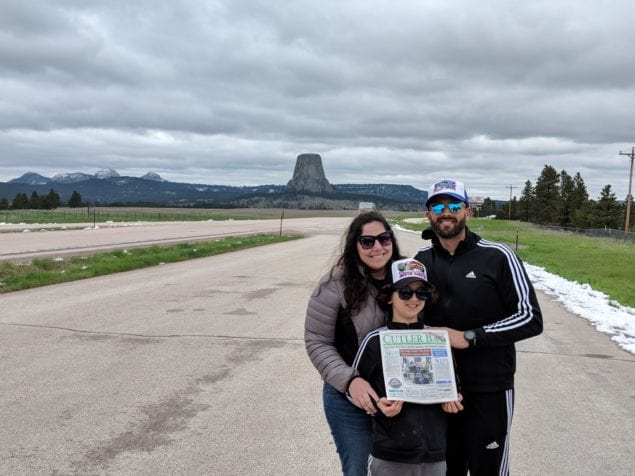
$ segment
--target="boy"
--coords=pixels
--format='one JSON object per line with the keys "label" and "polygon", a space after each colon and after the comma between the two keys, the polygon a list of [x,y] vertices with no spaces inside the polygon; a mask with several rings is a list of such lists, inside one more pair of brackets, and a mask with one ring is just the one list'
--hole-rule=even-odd
{"label": "boy", "polygon": [[446,443],[446,416],[440,404],[425,405],[407,402],[387,400],[384,381],[379,338],[379,332],[388,329],[424,329],[422,313],[426,300],[433,299],[436,293],[433,286],[427,281],[426,268],[418,261],[409,258],[394,261],[391,266],[390,284],[381,291],[377,299],[387,305],[387,326],[370,332],[360,346],[353,365],[362,377],[369,382],[381,399],[375,404],[379,410],[376,414],[373,423],[373,444],[369,462],[369,475],[376,476],[444,476],[446,469],[445,459]]}

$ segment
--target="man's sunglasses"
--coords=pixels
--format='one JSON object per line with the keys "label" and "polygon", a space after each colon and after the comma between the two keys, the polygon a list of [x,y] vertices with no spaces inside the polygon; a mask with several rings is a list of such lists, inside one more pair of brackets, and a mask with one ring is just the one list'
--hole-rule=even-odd
{"label": "man's sunglasses", "polygon": [[409,287],[402,287],[396,289],[397,292],[400,299],[406,301],[411,299],[414,294],[417,298],[417,299],[421,301],[425,301],[431,298],[431,293],[429,289],[421,287],[416,289],[413,289]]}
{"label": "man's sunglasses", "polygon": [[431,206],[430,209],[435,215],[441,215],[447,206],[448,210],[453,214],[457,214],[462,210],[463,206],[463,202],[459,201],[454,202],[449,202],[447,205],[443,203],[438,203]]}
{"label": "man's sunglasses", "polygon": [[368,250],[372,249],[374,247],[375,241],[379,241],[381,246],[386,247],[392,244],[393,235],[392,231],[387,231],[375,236],[365,235],[359,237],[358,241],[363,249]]}

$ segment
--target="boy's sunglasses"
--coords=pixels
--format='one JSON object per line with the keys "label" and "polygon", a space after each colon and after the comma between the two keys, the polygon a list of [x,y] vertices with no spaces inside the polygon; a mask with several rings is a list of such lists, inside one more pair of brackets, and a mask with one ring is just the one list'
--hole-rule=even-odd
{"label": "boy's sunglasses", "polygon": [[417,298],[417,299],[421,301],[425,301],[431,298],[431,294],[430,290],[422,287],[415,289],[408,287],[402,287],[396,289],[398,295],[400,299],[405,301],[411,299],[414,294]]}
{"label": "boy's sunglasses", "polygon": [[365,235],[359,237],[358,241],[363,249],[368,250],[372,249],[374,247],[375,241],[379,241],[381,246],[386,247],[392,244],[393,235],[392,231],[387,231],[375,236]]}
{"label": "boy's sunglasses", "polygon": [[[457,214],[462,210],[463,206],[463,202],[458,201],[456,202],[449,202],[447,205],[448,210],[453,214]],[[446,204],[442,203],[438,203],[431,206],[430,209],[435,215],[441,215],[446,207]]]}

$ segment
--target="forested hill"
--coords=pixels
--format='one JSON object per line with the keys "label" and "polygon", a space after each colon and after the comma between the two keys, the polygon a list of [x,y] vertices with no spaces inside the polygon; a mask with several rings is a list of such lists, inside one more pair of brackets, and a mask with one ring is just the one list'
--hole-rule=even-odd
{"label": "forested hill", "polygon": [[[70,181],[66,175],[63,180],[57,180],[30,173],[6,183],[0,182],[0,198],[6,198],[10,204],[17,194],[23,193],[30,197],[34,191],[39,195],[45,195],[52,189],[59,194],[61,202],[66,203],[74,190],[80,194],[83,202],[97,203],[102,205],[121,204],[143,204],[165,206],[183,206],[222,207],[243,206],[250,201],[257,202],[262,206],[278,206],[290,197],[295,205],[302,207],[303,196],[295,194],[291,197],[285,194],[285,185],[232,186],[179,183],[153,179],[122,176],[109,176],[102,178],[91,176],[75,181]],[[408,185],[378,184],[342,184],[334,185],[335,193],[323,197],[330,202],[329,208],[333,208],[333,201],[342,200],[347,202],[346,207],[352,207],[355,201],[370,201],[401,209],[420,209],[428,193]],[[311,208],[319,208],[321,201],[313,194],[309,200]]]}

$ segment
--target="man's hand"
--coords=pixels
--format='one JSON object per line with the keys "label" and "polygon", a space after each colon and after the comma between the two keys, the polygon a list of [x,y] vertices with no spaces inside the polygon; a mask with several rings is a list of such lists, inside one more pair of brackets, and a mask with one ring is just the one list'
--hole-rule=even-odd
{"label": "man's hand", "polygon": [[453,329],[445,327],[429,327],[428,330],[446,330],[448,333],[451,347],[458,349],[465,349],[469,347],[469,342],[465,339],[464,335],[464,331],[460,331]]}
{"label": "man's hand", "polygon": [[385,416],[389,417],[393,417],[399,414],[401,410],[403,405],[403,401],[388,400],[387,398],[383,397],[377,402],[378,409],[379,408]]}
{"label": "man's hand", "polygon": [[354,404],[361,409],[366,411],[369,414],[373,415],[377,412],[374,402],[378,402],[379,397],[367,381],[360,377],[355,377],[349,385],[348,392]]}
{"label": "man's hand", "polygon": [[456,401],[446,402],[442,403],[441,405],[443,410],[447,413],[457,413],[463,409],[464,408],[461,402],[462,402],[463,399],[462,394],[459,393]]}

